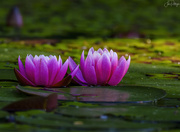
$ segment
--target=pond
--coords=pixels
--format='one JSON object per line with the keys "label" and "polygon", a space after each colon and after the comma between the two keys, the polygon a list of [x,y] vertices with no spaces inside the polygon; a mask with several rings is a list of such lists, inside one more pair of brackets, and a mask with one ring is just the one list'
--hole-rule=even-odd
{"label": "pond", "polygon": [[[0,117],[1,119],[0,130],[5,131],[49,131],[53,132],[60,131],[114,131],[112,132],[121,131],[162,131],[164,132],[172,130],[174,132],[179,131],[180,113],[179,107],[180,103],[180,80],[180,70],[179,66],[180,62],[180,45],[178,39],[157,39],[153,40],[145,39],[112,39],[104,40],[99,38],[91,39],[60,40],[62,41],[45,39],[33,40],[24,40],[14,41],[2,38],[0,46],[0,100],[1,104]],[[116,86],[94,86],[90,87],[86,86],[80,86],[71,83],[69,86],[62,88],[47,88],[41,87],[23,86],[19,84],[14,73],[14,68],[18,68],[18,59],[19,54],[24,65],[27,54],[38,55],[61,55],[63,63],[70,55],[78,65],[83,49],[86,56],[91,46],[95,49],[102,48],[112,49],[117,52],[119,57],[123,55],[127,59],[130,54],[131,58],[131,63],[128,71],[120,83]],[[70,73],[69,68],[67,73]]]}

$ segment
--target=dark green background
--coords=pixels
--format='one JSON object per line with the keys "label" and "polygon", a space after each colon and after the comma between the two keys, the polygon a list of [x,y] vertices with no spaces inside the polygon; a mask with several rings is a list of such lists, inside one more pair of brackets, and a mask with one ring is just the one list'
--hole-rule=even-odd
{"label": "dark green background", "polygon": [[[11,7],[15,5],[19,7],[24,21],[24,25],[22,29],[22,35],[25,37],[46,37],[73,38],[81,36],[90,37],[118,37],[123,35],[129,32],[137,32],[140,36],[153,38],[154,37],[159,37],[176,36],[180,35],[180,24],[177,23],[180,21],[179,9],[180,7],[172,6],[165,7],[164,4],[168,2],[168,0],[145,0],[147,1],[137,0],[126,1],[122,0],[52,0],[54,1],[46,0],[2,0],[0,6],[0,36],[12,36],[13,32],[11,28],[7,28],[5,25],[6,16],[8,13]],[[177,3],[180,1],[173,1]]]}

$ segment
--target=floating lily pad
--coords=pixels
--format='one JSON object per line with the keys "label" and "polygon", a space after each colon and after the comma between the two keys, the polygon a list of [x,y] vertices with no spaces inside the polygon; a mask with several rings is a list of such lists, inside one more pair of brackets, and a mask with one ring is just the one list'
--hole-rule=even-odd
{"label": "floating lily pad", "polygon": [[0,126],[0,130],[4,132],[9,132],[13,131],[22,132],[30,132],[34,131],[43,132],[59,132],[59,130],[55,130],[51,128],[52,129],[45,128],[41,128],[28,125],[21,124],[9,123],[1,123]]}
{"label": "floating lily pad", "polygon": [[[154,77],[149,76],[152,75],[162,75],[165,73],[180,73],[180,68],[169,67],[167,66],[154,65],[142,64],[138,64],[132,63],[129,68],[128,72],[123,79],[122,78],[121,84],[126,84],[137,85],[142,86],[159,88],[164,90],[167,92],[167,96],[165,97],[172,98],[180,98],[180,88],[179,90],[180,85],[180,81],[176,78],[164,78],[158,76]],[[176,76],[178,76],[177,74]]]}
{"label": "floating lily pad", "polygon": [[11,103],[12,102],[7,102],[9,101],[5,102],[7,101],[0,101],[0,105],[1,103],[0,108],[1,109],[7,105]]}
{"label": "floating lily pad", "polygon": [[15,87],[3,87],[1,88],[0,89],[0,101],[15,101],[25,98],[23,97],[27,97],[28,96],[23,93],[17,91]]}
{"label": "floating lily pad", "polygon": [[124,105],[120,104],[122,105],[105,106],[84,107],[58,107],[55,112],[64,116],[82,118],[95,118],[108,119],[113,117],[114,118],[122,118],[125,120],[139,122],[148,122],[155,123],[153,122],[160,123],[176,123],[180,122],[180,109],[175,107],[161,107],[146,105]]}
{"label": "floating lily pad", "polygon": [[88,108],[84,107],[78,108],[73,107],[69,108],[65,107],[60,107],[55,111],[65,116],[69,116],[81,118],[102,118],[106,117],[106,119],[115,116],[118,118],[122,117],[123,118],[126,120],[137,121],[143,121],[150,122],[148,121],[155,122],[170,122],[168,123],[180,122],[180,110],[176,108],[159,107],[153,106],[119,106],[111,107],[113,106],[105,107],[98,107],[99,106],[95,107]]}
{"label": "floating lily pad", "polygon": [[172,107],[176,108],[180,107],[180,99],[174,98],[164,98],[162,99],[157,102],[157,106],[166,107],[167,107],[174,108]]}
{"label": "floating lily pad", "polygon": [[10,80],[17,81],[16,76],[15,78],[14,70],[12,69],[0,69],[0,80]]}
{"label": "floating lily pad", "polygon": [[82,87],[62,88],[42,88],[26,87],[18,85],[17,88],[19,90],[23,92],[28,94],[37,95],[46,96],[51,93],[58,93],[58,99],[61,100],[77,101],[84,102],[92,102],[99,103],[97,102],[112,103],[139,103],[155,101],[162,98],[166,95],[166,92],[163,90],[150,87],[134,86],[123,86],[111,87],[113,86],[105,87]]}
{"label": "floating lily pad", "polygon": [[13,87],[14,85],[14,87],[18,85],[18,82],[11,80],[12,81],[7,80],[9,81],[0,81],[0,87]]}
{"label": "floating lily pad", "polygon": [[18,68],[18,65],[14,63],[10,62],[0,62],[0,69],[11,69]]}
{"label": "floating lily pad", "polygon": [[[1,61],[11,62],[12,61],[17,63],[17,59],[19,55],[23,58],[24,58],[28,55],[26,54],[32,54],[33,56],[36,55],[42,55],[40,54],[49,55],[59,55],[59,53],[51,51],[50,53],[48,50],[48,49],[45,51],[41,49],[42,50],[34,49],[33,49],[29,47],[25,46],[21,46],[20,48],[6,48],[8,47],[4,48],[5,47],[1,48],[0,49],[0,53]],[[22,49],[23,47],[23,51]],[[13,66],[12,64],[11,66]]]}
{"label": "floating lily pad", "polygon": [[180,73],[160,73],[162,74],[158,73],[160,74],[145,74],[148,76],[152,78],[161,79],[174,79],[179,80],[180,78]]}
{"label": "floating lily pad", "polygon": [[62,88],[46,88],[36,87],[26,86],[22,86],[18,85],[16,88],[20,91],[27,94],[33,95],[37,95],[45,97],[52,93],[58,93],[58,99],[61,100],[73,100],[74,98],[74,97],[70,95],[71,94],[65,92],[60,89]]}
{"label": "floating lily pad", "polygon": [[46,112],[43,110],[29,110],[27,111],[20,111],[16,112],[15,111],[16,115],[21,116],[27,116],[25,117],[33,116],[41,114],[45,114]]}
{"label": "floating lily pad", "polygon": [[130,106],[123,109],[124,110],[114,112],[114,115],[123,116],[124,116],[125,119],[132,120],[144,121],[161,122],[169,122],[171,123],[176,122],[180,122],[180,110],[176,108],[157,107],[155,106]]}
{"label": "floating lily pad", "polygon": [[[96,119],[88,118],[81,118],[71,117],[71,118],[58,115],[50,113],[45,113],[47,114],[37,114],[32,117],[32,116],[29,117],[21,115],[22,116],[15,116],[16,123],[17,122],[23,124],[25,124],[42,127],[49,128],[55,128],[53,129],[63,128],[64,130],[68,129],[69,130],[73,130],[86,131],[84,130],[94,131],[113,130],[132,131],[143,131],[151,129],[152,130],[157,130],[160,128],[166,128],[171,127],[174,125],[172,124],[161,124],[141,123],[125,121],[124,120],[115,118],[115,119],[110,118],[104,119],[100,118]],[[130,125],[131,127],[131,128],[129,127]]]}
{"label": "floating lily pad", "polygon": [[0,118],[4,118],[9,115],[9,113],[4,111],[0,111]]}
{"label": "floating lily pad", "polygon": [[99,104],[93,104],[84,102],[70,101],[59,101],[61,105],[61,107],[73,107],[71,106],[78,107],[86,107],[99,106]]}

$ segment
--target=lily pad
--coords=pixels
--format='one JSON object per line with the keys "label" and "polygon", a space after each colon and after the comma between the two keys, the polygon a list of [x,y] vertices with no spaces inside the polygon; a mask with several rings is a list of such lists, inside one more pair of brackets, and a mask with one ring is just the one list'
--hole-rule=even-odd
{"label": "lily pad", "polygon": [[25,98],[23,97],[27,97],[27,95],[23,93],[18,92],[15,87],[16,86],[12,87],[14,86],[10,87],[1,87],[0,90],[1,91],[0,94],[0,101],[7,101],[12,102],[10,101],[15,101]]}
{"label": "lily pad", "polygon": [[14,61],[14,63],[10,62],[0,62],[0,69],[9,69],[18,68],[18,67],[17,63],[16,65]]}
{"label": "lily pad", "polygon": [[21,124],[7,123],[1,123],[0,126],[0,130],[4,132],[16,131],[17,132],[30,132],[34,131],[43,132],[59,132],[59,130],[55,130],[51,128],[52,129],[42,128],[36,127],[28,125]]}
{"label": "lily pad", "polygon": [[[122,80],[121,83],[122,84],[136,85],[140,86],[153,87],[165,90],[167,92],[167,96],[165,97],[172,98],[180,98],[180,92],[179,85],[180,87],[180,82],[177,78],[165,78],[161,76],[161,78],[160,78],[156,76],[156,78],[154,77],[149,76],[152,75],[162,75],[165,73],[176,73],[176,74],[180,73],[180,68],[169,67],[167,66],[154,65],[142,64],[138,64],[132,63],[129,68],[128,72]],[[177,74],[176,76],[178,76]]]}
{"label": "lily pad", "polygon": [[9,81],[5,80],[7,81],[0,81],[0,87],[14,87],[18,85],[18,82],[11,80],[13,81]]}
{"label": "lily pad", "polygon": [[13,69],[0,69],[0,80],[10,80],[17,81],[17,80],[14,73]]}
{"label": "lily pad", "polygon": [[102,107],[96,106],[98,107],[90,107],[92,108],[83,107],[77,108],[73,107],[69,108],[65,107],[59,107],[56,111],[56,112],[65,116],[70,116],[80,118],[98,118],[107,119],[113,117],[122,118],[126,120],[137,121],[151,122],[166,123],[175,123],[180,122],[180,110],[176,108],[159,107],[153,106],[129,106],[125,105],[127,106],[116,106]]}
{"label": "lily pad", "polygon": [[103,103],[142,103],[156,101],[161,98],[165,97],[166,93],[164,90],[159,89],[150,87],[136,86],[118,86],[114,87],[110,86],[104,87],[82,87],[62,88],[41,88],[37,87],[37,88],[27,86],[29,87],[27,87],[18,85],[17,88],[18,90],[28,94],[37,95],[46,96],[51,93],[57,93],[58,95],[58,99],[60,100],[77,101],[84,102]]}
{"label": "lily pad", "polygon": [[8,112],[2,111],[0,111],[0,118],[4,118],[9,115]]}
{"label": "lily pad", "polygon": [[[72,118],[62,116],[60,115],[49,113],[45,113],[47,114],[38,114],[29,117],[21,115],[22,116],[15,116],[15,121],[22,124],[27,124],[31,126],[36,126],[46,128],[51,128],[56,129],[61,128],[65,130],[73,130],[86,131],[84,130],[93,131],[103,131],[111,130],[134,131],[143,131],[151,129],[152,130],[157,130],[161,128],[166,128],[171,127],[174,125],[172,124],[161,124],[141,123],[125,121],[124,120],[115,118],[115,119],[110,118],[108,119],[103,119],[99,118],[99,119],[86,118],[82,118],[70,117]],[[128,127],[131,126],[131,128]]]}
{"label": "lily pad", "polygon": [[161,122],[167,122],[172,123],[176,122],[176,123],[180,122],[180,110],[176,108],[157,107],[155,106],[129,106],[131,107],[127,107],[120,111],[116,112],[114,112],[114,115],[120,116],[124,116],[125,119],[130,120],[142,121]]}

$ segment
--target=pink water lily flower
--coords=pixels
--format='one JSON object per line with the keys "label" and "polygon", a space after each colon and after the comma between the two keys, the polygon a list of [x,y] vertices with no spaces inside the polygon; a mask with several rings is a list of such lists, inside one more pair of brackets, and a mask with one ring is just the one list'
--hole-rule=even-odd
{"label": "pink water lily flower", "polygon": [[[124,56],[122,56],[118,61],[118,57],[116,52],[113,52],[113,50],[110,50],[110,53],[105,47],[102,51],[102,49],[98,49],[96,52],[92,47],[89,51],[86,60],[84,57],[84,50],[82,53],[80,61],[80,68],[82,69],[78,69],[77,74],[76,72],[75,78],[74,80],[81,85],[87,86],[88,85],[110,85],[114,86],[118,84],[122,79],[126,73],[129,67],[130,63],[130,55],[127,61],[126,60]],[[69,66],[71,71],[73,71],[77,66],[77,65],[70,56],[69,58]]]}
{"label": "pink water lily flower", "polygon": [[57,56],[51,56],[53,55],[47,56],[42,55],[33,57],[32,55],[27,55],[25,62],[25,67],[20,59],[20,55],[18,59],[19,70],[15,69],[14,68],[15,74],[19,82],[23,85],[39,86],[52,87],[58,87],[65,86],[69,84],[72,78],[73,78],[77,71],[79,66],[76,67],[68,76],[64,78],[64,77],[66,74],[68,67],[68,62],[69,64],[68,58],[63,65],[60,55],[58,61],[56,57]]}

